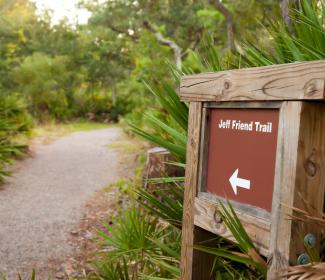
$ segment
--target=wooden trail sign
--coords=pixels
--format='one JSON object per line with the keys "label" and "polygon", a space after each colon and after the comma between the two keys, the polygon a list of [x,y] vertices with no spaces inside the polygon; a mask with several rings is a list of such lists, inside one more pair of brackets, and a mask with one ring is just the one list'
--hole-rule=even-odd
{"label": "wooden trail sign", "polygon": [[317,242],[311,245],[319,248],[321,231],[317,224],[292,218],[303,218],[302,213],[296,209],[306,211],[313,216],[320,217],[323,212],[325,181],[325,61],[298,63],[185,76],[182,80],[180,90],[181,99],[190,103],[183,221],[181,262],[182,280],[201,280],[209,279],[213,261],[211,256],[193,249],[193,245],[198,244],[214,233],[234,241],[233,237],[218,216],[217,199],[230,201],[259,252],[268,259],[268,279],[276,279],[276,272],[287,266],[299,263],[307,255],[303,240],[310,236]]}
{"label": "wooden trail sign", "polygon": [[208,154],[206,166],[202,166],[206,171],[206,178],[202,178],[202,182],[206,187],[206,192],[246,204],[252,205],[271,212],[275,167],[275,159],[277,138],[278,130],[277,132],[279,112],[275,109],[271,110],[255,109],[214,109],[210,110],[209,132],[208,143]]}

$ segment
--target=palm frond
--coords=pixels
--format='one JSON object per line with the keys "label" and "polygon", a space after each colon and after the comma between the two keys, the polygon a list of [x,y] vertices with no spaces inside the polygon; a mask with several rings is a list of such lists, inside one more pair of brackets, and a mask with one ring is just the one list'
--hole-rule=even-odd
{"label": "palm frond", "polygon": [[321,280],[325,279],[325,263],[315,263],[313,264],[303,265],[299,266],[295,266],[289,267],[287,272],[285,272],[280,276],[289,280],[297,280],[301,279],[316,280]]}

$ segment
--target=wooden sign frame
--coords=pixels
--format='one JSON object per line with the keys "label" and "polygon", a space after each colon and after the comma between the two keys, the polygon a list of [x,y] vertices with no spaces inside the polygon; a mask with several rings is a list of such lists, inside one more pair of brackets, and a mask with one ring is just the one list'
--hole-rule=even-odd
{"label": "wooden sign frame", "polygon": [[203,192],[207,157],[207,125],[209,121],[209,109],[214,108],[279,108],[279,120],[272,211],[269,215],[249,206],[234,204],[235,210],[259,252],[268,258],[268,279],[276,279],[276,273],[280,269],[297,263],[297,258],[306,251],[303,241],[305,235],[311,232],[316,238],[316,248],[320,242],[320,228],[315,223],[299,222],[290,217],[301,217],[301,213],[295,209],[307,210],[312,216],[320,217],[323,212],[324,202],[325,172],[325,61],[308,62],[262,67],[186,76],[181,80],[180,95],[181,100],[189,102],[189,113],[188,136],[182,239],[181,268],[181,280],[210,279],[213,260],[211,256],[193,249],[193,245],[198,244],[213,233],[235,241],[231,234],[219,218],[215,199]]}

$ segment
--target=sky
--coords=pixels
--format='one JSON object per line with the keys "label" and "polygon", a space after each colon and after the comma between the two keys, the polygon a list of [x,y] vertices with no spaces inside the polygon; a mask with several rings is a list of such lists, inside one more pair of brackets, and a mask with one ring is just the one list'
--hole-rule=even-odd
{"label": "sky", "polygon": [[33,0],[35,3],[38,10],[41,11],[45,9],[49,9],[53,11],[52,19],[52,23],[54,25],[64,18],[67,17],[70,23],[73,24],[77,23],[82,24],[86,24],[91,13],[84,9],[81,9],[77,7],[79,0]]}

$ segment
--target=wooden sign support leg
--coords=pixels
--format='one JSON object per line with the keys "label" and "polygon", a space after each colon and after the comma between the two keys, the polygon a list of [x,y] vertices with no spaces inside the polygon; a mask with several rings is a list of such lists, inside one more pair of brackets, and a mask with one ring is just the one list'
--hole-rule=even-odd
{"label": "wooden sign support leg", "polygon": [[316,225],[307,221],[298,221],[297,218],[303,218],[301,214],[293,209],[297,208],[306,211],[313,216],[319,217],[323,211],[324,199],[325,171],[319,167],[325,167],[325,115],[324,104],[318,103],[296,102],[283,102],[280,114],[279,133],[276,168],[275,184],[276,188],[274,192],[271,230],[269,267],[268,272],[268,279],[279,279],[278,272],[290,265],[296,265],[298,256],[306,252],[304,245],[304,238],[308,233],[313,234],[316,238],[316,250],[320,242],[320,228]]}
{"label": "wooden sign support leg", "polygon": [[183,218],[182,235],[181,269],[181,280],[202,279],[209,279],[212,267],[213,257],[193,249],[193,245],[208,239],[206,231],[198,227],[194,226],[194,200],[197,194],[198,169],[199,163],[200,135],[200,131],[202,115],[202,103],[196,102],[191,102],[189,110],[189,125],[187,151],[187,155],[186,174],[185,185]]}

